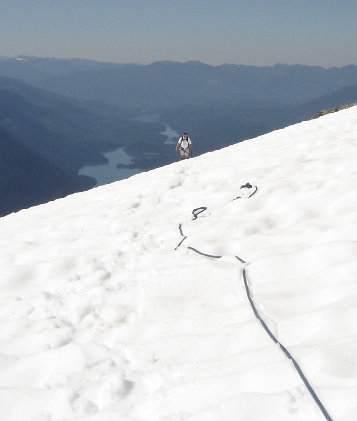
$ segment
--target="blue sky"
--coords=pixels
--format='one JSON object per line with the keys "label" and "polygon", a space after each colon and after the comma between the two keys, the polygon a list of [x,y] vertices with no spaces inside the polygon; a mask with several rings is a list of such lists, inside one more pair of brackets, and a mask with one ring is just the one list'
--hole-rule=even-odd
{"label": "blue sky", "polygon": [[65,58],[78,57],[103,61],[148,63],[159,60],[174,60],[178,61],[199,60],[209,64],[234,63],[238,64],[267,65],[278,63],[320,65],[326,67],[357,64],[356,40],[357,36],[357,0],[150,0],[0,0],[0,55],[13,57],[19,54]]}

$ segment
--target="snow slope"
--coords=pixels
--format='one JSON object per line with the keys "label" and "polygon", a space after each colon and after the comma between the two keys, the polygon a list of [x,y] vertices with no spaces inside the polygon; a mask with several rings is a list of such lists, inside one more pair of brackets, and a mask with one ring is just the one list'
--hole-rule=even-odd
{"label": "snow slope", "polygon": [[[0,269],[0,412],[3,421],[187,421],[317,421],[325,418],[292,365],[256,319],[248,301],[242,277],[242,268],[246,266],[248,282],[257,309],[273,333],[295,358],[334,421],[355,421],[357,417],[357,177],[356,160],[357,106],[316,120],[305,122],[211,153],[11,215],[0,219],[1,262]],[[207,209],[193,222],[191,210],[205,205]],[[249,198],[251,189],[239,189],[246,182],[258,187],[257,193]],[[187,247],[224,258],[214,260],[198,254]],[[178,225],[187,238],[175,252],[176,247],[183,240]],[[246,265],[236,260],[235,255],[246,261]]]}

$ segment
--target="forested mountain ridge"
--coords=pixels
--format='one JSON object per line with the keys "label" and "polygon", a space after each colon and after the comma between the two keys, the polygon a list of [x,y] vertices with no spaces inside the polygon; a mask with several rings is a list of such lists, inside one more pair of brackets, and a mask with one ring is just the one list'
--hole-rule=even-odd
{"label": "forested mountain ridge", "polygon": [[148,143],[157,137],[158,126],[154,124],[130,121],[127,114],[123,115],[117,107],[95,103],[85,103],[34,87],[22,81],[6,77],[0,77],[0,131],[1,136],[0,147],[0,169],[1,173],[0,184],[0,216],[14,211],[60,197],[78,191],[90,188],[95,185],[95,180],[77,175],[80,167],[89,163],[106,163],[102,152],[124,146],[126,139],[138,139],[145,138],[144,146],[149,149]]}
{"label": "forested mountain ridge", "polygon": [[86,190],[94,185],[94,180],[90,178],[82,176],[71,176],[62,171],[46,160],[39,154],[27,148],[15,139],[5,130],[0,127],[0,216],[16,211],[56,199],[78,191]]}

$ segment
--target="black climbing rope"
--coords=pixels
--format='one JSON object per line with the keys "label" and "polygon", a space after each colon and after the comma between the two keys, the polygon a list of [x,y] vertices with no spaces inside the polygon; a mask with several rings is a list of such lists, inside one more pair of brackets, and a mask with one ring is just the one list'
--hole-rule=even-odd
{"label": "black climbing rope", "polygon": [[179,227],[180,233],[182,237],[184,237],[181,241],[177,246],[175,249],[176,250],[180,247],[182,243],[186,240],[187,236],[184,236],[182,229],[182,225],[180,223]]}
{"label": "black climbing rope", "polygon": [[208,207],[201,207],[194,209],[192,212],[193,216],[193,220],[196,220],[198,216],[198,215],[208,209],[206,208]]}
{"label": "black climbing rope", "polygon": [[246,267],[243,270],[243,278],[247,296],[254,313],[256,317],[260,322],[267,333],[274,343],[278,345],[289,360],[291,360],[295,368],[306,387],[326,419],[327,421],[332,421],[332,419],[325,408],[311,385],[307,379],[299,365],[295,359],[291,354],[286,348],[285,346],[280,343],[268,327],[262,318],[257,310],[251,295],[247,280]]}
{"label": "black climbing rope", "polygon": [[[310,383],[307,379],[298,363],[284,345],[279,342],[260,315],[252,298],[247,279],[247,275],[246,266],[243,269],[243,280],[248,300],[255,316],[273,342],[278,345],[287,358],[292,362],[299,376],[327,421],[333,421],[331,417],[317,395]],[[219,259],[223,257],[219,255],[213,255],[200,251],[194,247],[188,246],[187,248],[202,256],[215,259]],[[207,207],[200,207],[192,210],[193,220],[196,220],[199,214],[207,210]],[[179,228],[181,236],[184,237],[175,249],[176,251],[188,237],[183,234],[182,225],[180,223]],[[258,190],[257,186],[254,186],[254,191],[247,197],[249,198],[253,196]],[[245,264],[248,263],[238,256],[234,257],[242,263]],[[240,188],[253,188],[253,186],[247,183]],[[232,200],[236,200],[243,197],[239,196]]]}
{"label": "black climbing rope", "polygon": [[[253,188],[253,186],[251,184],[247,183],[246,184],[241,186],[241,189],[246,188],[251,189],[249,188]],[[252,197],[258,190],[258,187],[256,186],[254,186],[254,190],[253,191],[247,198],[248,198]],[[244,197],[240,196],[237,196],[237,197],[233,199],[233,201]]]}

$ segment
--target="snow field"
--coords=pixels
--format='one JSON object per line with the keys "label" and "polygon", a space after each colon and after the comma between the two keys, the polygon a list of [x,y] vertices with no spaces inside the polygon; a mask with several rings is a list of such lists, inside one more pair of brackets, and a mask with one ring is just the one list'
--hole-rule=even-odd
{"label": "snow field", "polygon": [[[290,362],[270,339],[255,318],[246,296],[242,278],[242,267],[234,255],[245,259],[249,285],[258,310],[278,339],[295,357],[334,421],[353,421],[357,415],[357,330],[355,326],[357,297],[356,276],[357,271],[356,152],[357,107],[303,123],[211,153],[11,215],[0,219],[0,240],[2,248],[0,259],[0,411],[6,421],[75,421],[79,420],[172,421],[274,421],[317,421],[324,419]],[[225,256],[220,260],[213,260],[194,253],[188,245],[206,253]],[[257,186],[259,191],[249,199],[247,191],[239,187],[247,182]],[[208,209],[192,222],[191,210],[205,205]],[[179,223],[187,239],[174,251],[181,240]]]}

